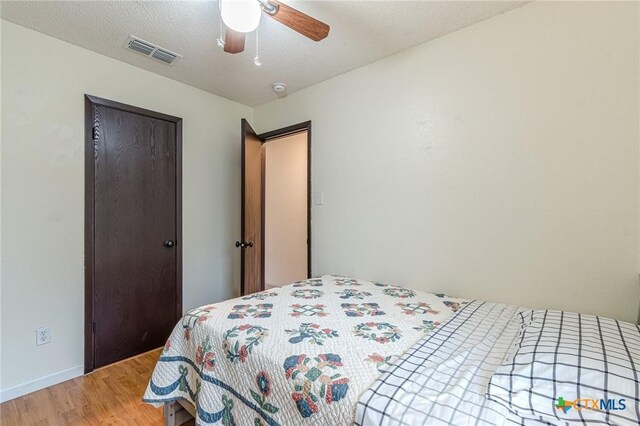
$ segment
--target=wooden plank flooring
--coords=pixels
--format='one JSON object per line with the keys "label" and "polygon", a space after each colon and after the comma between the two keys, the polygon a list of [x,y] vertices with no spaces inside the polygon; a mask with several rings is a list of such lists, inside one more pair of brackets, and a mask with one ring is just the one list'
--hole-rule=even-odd
{"label": "wooden plank flooring", "polygon": [[160,349],[99,369],[89,374],[0,404],[0,425],[5,426],[47,425],[52,426],[65,425],[163,425],[162,410],[143,403],[141,399],[160,353]]}

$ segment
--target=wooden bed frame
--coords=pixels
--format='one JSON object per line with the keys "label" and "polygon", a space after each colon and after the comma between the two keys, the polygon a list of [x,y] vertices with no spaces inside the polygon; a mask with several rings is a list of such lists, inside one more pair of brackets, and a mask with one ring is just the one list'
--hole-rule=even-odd
{"label": "wooden bed frame", "polygon": [[179,400],[174,402],[165,402],[163,407],[164,423],[165,426],[179,426],[196,417],[196,411],[194,406],[187,401],[183,400]]}

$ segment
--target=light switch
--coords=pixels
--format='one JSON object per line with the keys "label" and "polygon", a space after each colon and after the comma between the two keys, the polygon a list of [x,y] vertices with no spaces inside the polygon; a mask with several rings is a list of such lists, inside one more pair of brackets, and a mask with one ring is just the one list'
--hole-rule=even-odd
{"label": "light switch", "polygon": [[323,192],[321,191],[316,191],[314,194],[314,201],[315,205],[323,205]]}

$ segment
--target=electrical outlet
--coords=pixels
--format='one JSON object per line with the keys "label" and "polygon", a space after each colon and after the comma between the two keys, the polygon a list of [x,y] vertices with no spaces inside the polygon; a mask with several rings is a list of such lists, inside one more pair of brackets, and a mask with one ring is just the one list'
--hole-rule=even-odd
{"label": "electrical outlet", "polygon": [[37,346],[50,343],[51,340],[50,329],[49,327],[41,327],[36,329],[36,344]]}
{"label": "electrical outlet", "polygon": [[314,194],[314,201],[315,205],[323,205],[324,200],[323,199],[323,191],[316,191]]}

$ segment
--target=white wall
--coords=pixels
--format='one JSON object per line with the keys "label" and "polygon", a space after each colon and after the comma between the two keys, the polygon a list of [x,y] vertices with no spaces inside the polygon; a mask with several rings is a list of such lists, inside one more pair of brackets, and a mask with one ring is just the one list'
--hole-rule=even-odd
{"label": "white wall", "polygon": [[418,289],[442,291],[464,297],[586,312],[635,321],[638,313],[639,234],[639,16],[638,3],[536,2],[256,108],[257,129],[264,131],[311,119],[313,128],[313,188],[324,191],[324,205],[313,207],[313,274],[333,273],[401,283]]}
{"label": "white wall", "polygon": [[[239,261],[234,245],[239,227],[240,185],[240,118],[252,118],[252,109],[205,92],[7,22],[2,22],[2,255],[2,382],[3,398],[81,373],[83,360],[83,265],[84,93],[92,94],[183,118],[183,205],[184,309],[231,297],[235,293],[239,279]],[[46,325],[51,327],[52,343],[35,347],[35,328]],[[45,377],[36,383],[27,382]]]}
{"label": "white wall", "polygon": [[265,281],[267,286],[279,286],[305,279],[307,274],[307,131],[271,141],[264,145],[265,149]]}

